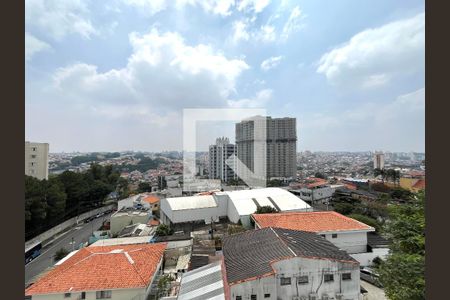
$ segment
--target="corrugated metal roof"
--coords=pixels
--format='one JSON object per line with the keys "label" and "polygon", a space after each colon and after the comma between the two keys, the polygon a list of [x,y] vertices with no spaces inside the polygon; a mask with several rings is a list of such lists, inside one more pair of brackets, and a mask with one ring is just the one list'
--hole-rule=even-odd
{"label": "corrugated metal roof", "polygon": [[221,261],[218,261],[186,273],[182,277],[180,289],[178,296],[178,300],[200,300],[225,299],[223,278],[222,277],[222,270]]}
{"label": "corrugated metal roof", "polygon": [[256,211],[257,207],[252,199],[254,199],[258,202],[260,206],[269,206],[276,208],[269,199],[270,197],[280,209],[282,211],[302,210],[311,208],[307,203],[286,190],[279,188],[262,188],[260,189],[256,189],[236,191],[231,191],[225,192],[229,197],[238,211],[239,215],[250,215]]}
{"label": "corrugated metal roof", "polygon": [[196,209],[205,208],[218,207],[216,201],[212,195],[203,195],[199,196],[180,197],[172,198],[166,198],[166,200],[173,211],[178,210]]}

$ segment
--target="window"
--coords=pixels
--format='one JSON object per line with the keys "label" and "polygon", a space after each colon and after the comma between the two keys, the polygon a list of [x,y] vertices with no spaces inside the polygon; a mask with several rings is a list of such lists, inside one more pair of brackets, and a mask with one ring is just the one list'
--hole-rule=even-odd
{"label": "window", "polygon": [[270,294],[264,294],[264,298],[270,298]]}
{"label": "window", "polygon": [[82,292],[81,295],[81,299],[86,299],[86,292]]}
{"label": "window", "polygon": [[234,299],[238,300],[242,300],[242,296],[236,296],[236,298]]}
{"label": "window", "polygon": [[251,298],[249,299],[253,300],[257,300],[257,295],[253,295],[255,294],[251,295]]}
{"label": "window", "polygon": [[351,280],[351,273],[343,273],[342,276],[342,280]]}
{"label": "window", "polygon": [[96,294],[96,299],[110,299],[111,297],[111,292],[110,290],[108,291],[97,291]]}
{"label": "window", "polygon": [[31,155],[31,158],[36,158],[36,155]]}
{"label": "window", "polygon": [[281,279],[280,283],[282,286],[285,285],[291,285],[291,278],[289,277],[281,277]]}
{"label": "window", "polygon": [[321,235],[322,237],[326,238],[326,235],[322,234]]}
{"label": "window", "polygon": [[65,293],[64,296],[64,298],[70,298],[71,297],[71,293]]}
{"label": "window", "polygon": [[332,234],[332,238],[337,238],[337,234]]}
{"label": "window", "polygon": [[324,281],[326,282],[330,282],[334,281],[334,277],[333,274],[325,274],[324,277]]}
{"label": "window", "polygon": [[307,284],[308,282],[308,276],[306,275],[304,276],[300,276],[298,279],[298,284]]}
{"label": "window", "polygon": [[34,147],[33,146],[32,151],[36,151],[36,147]]}

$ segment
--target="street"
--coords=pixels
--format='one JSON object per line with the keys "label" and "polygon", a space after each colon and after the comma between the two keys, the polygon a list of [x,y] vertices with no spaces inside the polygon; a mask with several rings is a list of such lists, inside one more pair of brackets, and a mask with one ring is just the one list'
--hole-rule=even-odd
{"label": "street", "polygon": [[70,252],[77,249],[81,242],[82,243],[87,242],[93,231],[96,231],[101,225],[103,221],[108,219],[112,213],[93,220],[85,225],[84,223],[72,228],[67,232],[43,248],[40,255],[32,261],[25,265],[25,287],[29,284],[33,278],[55,263],[53,258],[55,254],[59,249],[64,248]]}

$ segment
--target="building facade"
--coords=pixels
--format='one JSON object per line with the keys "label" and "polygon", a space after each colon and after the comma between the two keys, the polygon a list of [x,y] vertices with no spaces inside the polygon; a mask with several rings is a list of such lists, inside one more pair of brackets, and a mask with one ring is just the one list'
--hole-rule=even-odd
{"label": "building facade", "polygon": [[209,166],[208,170],[210,179],[219,179],[225,182],[229,181],[231,179],[235,179],[236,177],[235,173],[232,168],[227,165],[226,160],[231,156],[235,155],[236,149],[235,145],[230,143],[228,138],[223,137],[216,139],[216,145],[209,145]]}
{"label": "building facade", "polygon": [[374,169],[384,169],[385,165],[384,154],[381,152],[375,152],[373,160],[374,165]]}
{"label": "building facade", "polygon": [[[253,172],[255,172],[255,168],[262,167],[262,172],[266,174],[267,179],[272,178],[291,178],[296,176],[296,146],[297,142],[296,123],[296,118],[275,118],[259,116],[244,120],[236,124],[236,136],[237,156],[244,165]],[[265,166],[256,166],[255,163],[261,157],[263,162],[265,157]],[[260,146],[261,151],[254,151],[256,146]],[[259,137],[254,134],[259,132],[262,132]]]}
{"label": "building facade", "polygon": [[229,236],[224,239],[223,251],[226,268],[227,282],[229,287],[230,299],[236,300],[253,299],[272,299],[321,300],[325,299],[358,300],[360,296],[360,284],[359,263],[345,252],[339,249],[326,240],[312,233],[278,228],[265,228]]}
{"label": "building facade", "polygon": [[37,143],[25,141],[25,175],[31,176],[41,180],[48,179],[48,165],[49,143]]}

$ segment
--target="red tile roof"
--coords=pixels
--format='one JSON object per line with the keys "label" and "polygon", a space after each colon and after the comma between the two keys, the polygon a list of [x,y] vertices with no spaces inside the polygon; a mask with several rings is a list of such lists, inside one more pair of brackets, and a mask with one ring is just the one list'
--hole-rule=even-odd
{"label": "red tile roof", "polygon": [[148,286],[163,255],[167,243],[157,243],[155,244],[119,245],[111,246],[101,246],[85,248],[81,249],[71,257],[42,277],[25,291],[26,295],[58,293],[81,291],[135,288],[143,288]]}
{"label": "red tile roof", "polygon": [[368,230],[373,231],[373,228],[363,223],[333,211],[324,211],[322,212],[297,212],[283,213],[261,214],[254,214],[252,215],[257,224],[262,228],[269,227],[275,227],[287,229],[314,232],[318,233],[323,232],[349,231],[358,230]]}
{"label": "red tile roof", "polygon": [[150,204],[154,204],[160,201],[160,200],[157,196],[152,195],[148,196],[142,200]]}
{"label": "red tile roof", "polygon": [[414,189],[425,189],[425,181],[424,179],[420,179],[411,187]]}
{"label": "red tile roof", "polygon": [[152,219],[146,224],[152,226],[156,226],[160,224],[160,221],[155,219]]}

